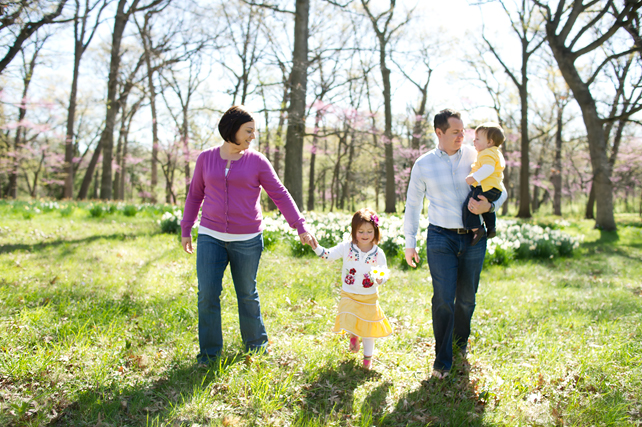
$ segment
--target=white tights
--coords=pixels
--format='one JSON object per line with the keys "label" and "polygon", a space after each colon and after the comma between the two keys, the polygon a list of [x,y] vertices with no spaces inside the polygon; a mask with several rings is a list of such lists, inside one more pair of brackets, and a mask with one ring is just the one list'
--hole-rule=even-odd
{"label": "white tights", "polygon": [[370,357],[373,355],[375,344],[375,338],[362,338],[363,348],[363,353],[365,357]]}

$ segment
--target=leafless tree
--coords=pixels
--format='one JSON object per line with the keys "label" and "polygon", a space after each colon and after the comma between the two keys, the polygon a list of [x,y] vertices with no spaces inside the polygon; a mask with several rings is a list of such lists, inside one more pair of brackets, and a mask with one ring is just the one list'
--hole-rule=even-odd
{"label": "leafless tree", "polygon": [[521,119],[520,123],[521,143],[520,186],[519,208],[517,216],[521,218],[530,218],[530,191],[529,187],[530,175],[529,167],[530,163],[530,150],[528,110],[528,83],[529,79],[528,64],[530,58],[541,46],[546,41],[542,29],[543,20],[537,6],[525,0],[521,0],[515,11],[511,10],[506,6],[505,1],[499,1],[510,20],[513,32],[519,37],[521,48],[521,66],[518,73],[511,69],[500,55],[495,46],[482,34],[483,39],[486,43],[490,51],[500,64],[510,79],[518,89],[521,107]]}
{"label": "leafless tree", "polygon": [[379,55],[379,64],[382,77],[383,89],[385,122],[384,133],[385,158],[386,180],[385,203],[385,212],[392,213],[396,212],[396,191],[394,167],[393,148],[391,89],[390,76],[391,72],[387,65],[389,44],[392,38],[410,19],[410,11],[404,21],[394,25],[393,20],[396,4],[396,0],[389,0],[389,8],[378,14],[373,14],[369,0],[361,0],[361,4],[366,14],[370,20],[378,41]]}
{"label": "leafless tree", "polygon": [[[80,69],[80,65],[82,57],[92,40],[99,26],[101,15],[108,3],[108,0],[85,0],[83,5],[80,0],[75,0],[75,12],[73,20],[74,24],[74,63],[73,67],[71,88],[68,107],[66,136],[65,147],[65,161],[64,165],[65,173],[65,182],[64,186],[63,197],[69,199],[73,198],[74,176],[75,167],[73,163],[74,153],[74,137],[75,139],[74,127],[76,118],[77,98],[77,93]],[[92,26],[88,21],[91,15],[96,10]]]}
{"label": "leafless tree", "polygon": [[112,198],[112,191],[113,187],[112,172],[113,148],[115,123],[119,107],[116,99],[118,91],[118,78],[121,60],[121,45],[126,26],[133,13],[146,11],[155,8],[162,8],[171,0],[150,0],[146,3],[141,2],[141,0],[133,0],[127,8],[127,0],[119,0],[115,17],[112,35],[109,74],[107,85],[107,91],[105,125],[99,144],[102,148],[103,158],[101,181],[101,190],[100,197],[104,200],[108,200]]}
{"label": "leafless tree", "polygon": [[[615,115],[606,117],[600,114],[597,101],[591,87],[604,67],[613,60],[641,50],[639,34],[639,11],[642,1],[627,1],[620,5],[616,5],[614,0],[599,1],[593,0],[586,2],[579,0],[570,2],[560,0],[554,11],[546,2],[533,0],[541,9],[545,16],[547,40],[560,70],[581,110],[587,133],[597,204],[596,227],[608,230],[615,230],[616,226],[613,209],[613,187],[610,179],[612,171],[607,152],[607,138],[604,124],[629,117],[636,112],[642,110],[642,103],[628,106],[627,111],[621,111]],[[582,75],[583,68],[577,60],[594,52],[617,35],[622,36],[628,34],[633,43],[620,43],[621,48],[617,52],[607,56],[592,70],[590,75]]]}
{"label": "leafless tree", "polygon": [[17,181],[19,170],[20,154],[26,135],[26,129],[23,123],[27,113],[27,97],[37,63],[39,55],[49,35],[40,36],[36,35],[35,39],[27,46],[21,46],[19,50],[22,60],[21,75],[23,87],[22,93],[18,110],[18,115],[16,131],[13,146],[13,164],[9,175],[9,179],[5,195],[15,199],[17,195],[18,186]]}

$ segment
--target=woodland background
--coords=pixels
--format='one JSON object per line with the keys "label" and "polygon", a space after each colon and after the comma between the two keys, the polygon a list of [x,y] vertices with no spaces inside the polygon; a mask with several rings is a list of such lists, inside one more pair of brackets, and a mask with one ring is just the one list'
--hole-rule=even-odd
{"label": "woodland background", "polygon": [[436,145],[431,122],[435,112],[448,107],[463,111],[470,129],[487,120],[498,121],[507,130],[505,180],[509,198],[503,209],[523,219],[542,209],[559,216],[565,211],[582,212],[600,228],[612,231],[617,226],[614,213],[642,211],[642,141],[640,137],[641,79],[640,1],[493,1],[437,3],[387,0],[208,1],[182,0],[25,0],[0,2],[0,191],[3,198],[96,199],[181,204],[187,192],[195,159],[202,150],[220,144],[217,121],[230,105],[245,104],[254,111],[260,131],[257,149],[267,155],[301,210],[353,210],[365,204],[390,213],[402,210],[411,166],[416,158]]}

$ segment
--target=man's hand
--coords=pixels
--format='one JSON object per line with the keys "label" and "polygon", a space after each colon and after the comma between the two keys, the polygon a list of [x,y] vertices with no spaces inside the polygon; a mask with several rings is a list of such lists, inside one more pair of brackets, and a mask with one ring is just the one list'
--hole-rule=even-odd
{"label": "man's hand", "polygon": [[419,262],[419,257],[416,248],[406,248],[405,251],[405,257],[406,261],[411,267],[415,268],[416,266],[416,262]]}
{"label": "man's hand", "polygon": [[308,232],[305,232],[298,235],[302,244],[305,245],[307,244],[311,246],[312,249],[316,249],[318,247],[318,243],[316,239],[312,234]]}
{"label": "man's hand", "polygon": [[478,183],[477,182],[473,176],[472,177],[472,174],[466,177],[466,182],[468,185],[472,185],[476,183]]}
{"label": "man's hand", "polygon": [[470,212],[476,215],[482,214],[487,212],[490,210],[491,204],[485,196],[480,195],[477,197],[481,200],[477,201],[471,197],[468,204],[468,208]]}
{"label": "man's hand", "polygon": [[183,249],[189,254],[193,254],[192,238],[191,236],[189,237],[182,237],[181,241]]}

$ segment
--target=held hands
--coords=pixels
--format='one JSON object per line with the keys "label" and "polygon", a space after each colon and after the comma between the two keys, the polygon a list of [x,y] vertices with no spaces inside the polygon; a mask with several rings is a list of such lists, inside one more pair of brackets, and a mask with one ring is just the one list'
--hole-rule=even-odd
{"label": "held hands", "polygon": [[472,175],[473,174],[471,174],[466,177],[466,182],[468,185],[472,185],[476,183],[478,183],[477,182]]}
{"label": "held hands", "polygon": [[188,254],[192,254],[193,252],[192,239],[191,235],[190,237],[182,237],[181,242],[183,248]]}
{"label": "held hands", "polygon": [[482,214],[488,212],[490,209],[491,205],[485,196],[480,195],[477,197],[481,200],[478,201],[471,197],[468,204],[468,208],[470,212],[476,215]]}
{"label": "held hands", "polygon": [[416,267],[416,262],[419,262],[419,256],[416,250],[416,248],[406,248],[405,251],[405,258],[408,265],[414,268]]}
{"label": "held hands", "polygon": [[316,239],[312,234],[308,232],[305,232],[298,235],[302,244],[304,245],[309,244],[313,250],[317,248],[318,247],[318,243]]}

